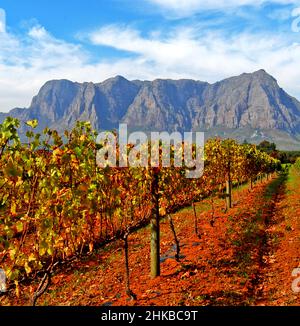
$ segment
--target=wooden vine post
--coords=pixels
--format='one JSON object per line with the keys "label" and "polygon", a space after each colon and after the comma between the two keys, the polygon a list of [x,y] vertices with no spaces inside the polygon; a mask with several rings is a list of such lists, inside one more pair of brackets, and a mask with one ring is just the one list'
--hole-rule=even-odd
{"label": "wooden vine post", "polygon": [[198,236],[198,225],[197,214],[194,200],[193,199],[192,204],[194,216],[194,230],[196,235]]}
{"label": "wooden vine post", "polygon": [[129,254],[128,237],[130,232],[128,228],[123,237],[124,245],[125,266],[126,275],[125,273],[126,278],[125,279],[126,293],[132,300],[136,300],[137,298],[136,294],[131,290],[130,285],[130,278],[129,259]]}
{"label": "wooden vine post", "polygon": [[232,208],[232,188],[231,171],[231,163],[229,160],[228,165],[228,178],[226,182],[226,204],[227,210],[231,208]]}
{"label": "wooden vine post", "polygon": [[180,243],[178,238],[176,232],[172,217],[170,214],[168,217],[170,227],[173,235],[176,248],[176,251],[175,258],[178,263],[180,259]]}
{"label": "wooden vine post", "polygon": [[157,167],[152,169],[153,172],[151,190],[153,201],[153,207],[151,217],[151,277],[154,278],[160,276],[160,230],[159,207],[159,170]]}

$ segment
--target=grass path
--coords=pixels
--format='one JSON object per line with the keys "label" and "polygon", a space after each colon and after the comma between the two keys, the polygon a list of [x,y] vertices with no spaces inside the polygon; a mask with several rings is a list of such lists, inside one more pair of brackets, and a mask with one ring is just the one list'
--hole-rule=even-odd
{"label": "grass path", "polygon": [[274,203],[274,208],[270,217],[267,229],[267,241],[269,248],[269,252],[264,258],[264,264],[261,297],[257,299],[256,304],[261,305],[300,305],[300,295],[296,293],[292,290],[292,283],[297,278],[292,276],[292,271],[300,266],[300,177],[299,173],[292,167],[285,186],[279,194],[277,199]]}

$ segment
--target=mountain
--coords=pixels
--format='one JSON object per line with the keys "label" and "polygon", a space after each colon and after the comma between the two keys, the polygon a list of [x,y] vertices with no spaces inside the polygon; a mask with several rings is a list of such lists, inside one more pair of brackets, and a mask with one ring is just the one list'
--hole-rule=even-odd
{"label": "mountain", "polygon": [[61,131],[72,128],[77,120],[89,120],[95,129],[102,130],[110,130],[117,127],[120,122],[127,123],[130,130],[155,131],[184,131],[197,130],[206,131],[207,137],[217,136],[224,137],[232,137],[240,141],[259,142],[266,139],[277,143],[281,148],[292,149],[300,149],[300,102],[286,93],[278,84],[276,80],[264,70],[260,70],[253,73],[247,73],[212,84],[204,82],[191,80],[179,80],[129,81],[120,76],[109,79],[101,83],[76,83],[66,80],[56,80],[47,82],[33,99],[29,109],[16,108],[7,113],[0,113],[0,121],[8,115],[18,118],[22,121],[35,118],[39,120],[41,129],[47,126]]}

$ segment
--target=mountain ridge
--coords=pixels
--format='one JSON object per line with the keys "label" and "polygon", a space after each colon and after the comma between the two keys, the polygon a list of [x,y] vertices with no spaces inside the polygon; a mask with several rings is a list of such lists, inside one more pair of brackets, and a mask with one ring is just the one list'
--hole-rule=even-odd
{"label": "mountain ridge", "polygon": [[16,108],[7,113],[0,113],[0,121],[9,115],[18,118],[23,121],[30,119],[39,119],[41,129],[47,126],[61,131],[72,128],[77,120],[90,120],[94,129],[101,130],[110,130],[118,127],[119,122],[128,124],[129,129],[147,131],[206,131],[208,136],[232,137],[240,141],[244,140],[258,142],[265,139],[276,142],[281,146],[284,142],[286,148],[293,149],[300,148],[300,101],[286,93],[278,84],[277,80],[262,69],[252,73],[246,73],[225,79],[212,84],[202,81],[187,79],[157,79],[152,81],[128,80],[121,76],[110,78],[100,83],[87,82],[83,83],[73,82],[65,79],[48,81],[41,88],[37,95],[33,98],[29,108]]}

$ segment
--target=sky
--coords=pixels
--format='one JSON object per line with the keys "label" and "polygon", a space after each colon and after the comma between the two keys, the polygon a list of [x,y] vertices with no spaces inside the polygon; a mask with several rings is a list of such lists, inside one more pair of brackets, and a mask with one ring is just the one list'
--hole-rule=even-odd
{"label": "sky", "polygon": [[54,79],[67,79],[79,82],[100,82],[108,78],[121,75],[128,79],[153,80],[159,78],[190,78],[212,83],[239,74],[264,69],[278,80],[279,85],[292,95],[300,99],[300,0],[116,0],[53,0],[49,1],[31,0],[0,0],[0,111],[6,112],[15,107],[29,107],[32,98],[46,81]]}

